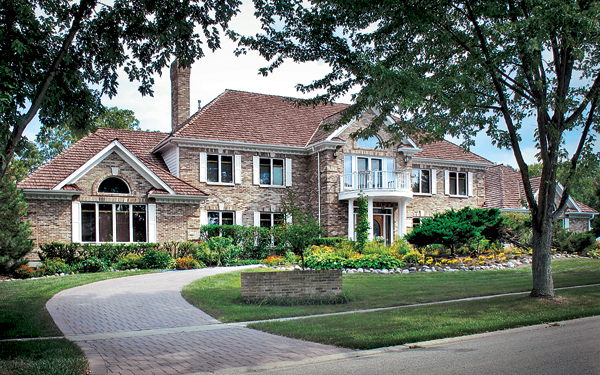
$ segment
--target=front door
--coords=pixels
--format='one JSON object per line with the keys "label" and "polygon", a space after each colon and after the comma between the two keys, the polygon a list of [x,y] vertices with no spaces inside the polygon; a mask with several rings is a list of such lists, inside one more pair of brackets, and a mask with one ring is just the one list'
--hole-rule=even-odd
{"label": "front door", "polygon": [[374,211],[372,227],[373,225],[373,234],[374,238],[384,238],[386,245],[391,245],[393,239],[392,236],[392,209],[383,209],[375,208]]}

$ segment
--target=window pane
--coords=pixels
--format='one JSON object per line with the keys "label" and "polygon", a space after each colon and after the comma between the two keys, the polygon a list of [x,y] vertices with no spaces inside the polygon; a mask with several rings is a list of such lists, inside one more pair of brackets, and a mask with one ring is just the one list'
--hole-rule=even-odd
{"label": "window pane", "polygon": [[232,156],[221,156],[221,182],[228,183],[232,183],[233,181],[233,167]]}
{"label": "window pane", "polygon": [[284,218],[283,214],[279,213],[275,214],[273,214],[274,220],[274,226],[281,226],[284,222]]}
{"label": "window pane", "polygon": [[344,160],[344,173],[347,174],[351,174],[352,172],[352,156],[350,155],[345,155]]}
{"label": "window pane", "polygon": [[379,139],[375,136],[374,135],[366,139],[358,139],[357,142],[357,147],[369,148],[373,148],[374,149],[378,147],[379,143]]}
{"label": "window pane", "polygon": [[116,228],[117,242],[129,242],[130,238],[129,205],[116,205]]}
{"label": "window pane", "polygon": [[382,169],[382,160],[380,159],[372,159],[371,162],[372,170],[375,171],[381,171]]}
{"label": "window pane", "polygon": [[395,168],[395,163],[394,159],[386,159],[387,169],[389,171],[393,171]]}
{"label": "window pane", "polygon": [[99,213],[98,217],[99,221],[98,229],[100,242],[113,242],[113,232],[112,209],[112,204],[99,204]]}
{"label": "window pane", "polygon": [[147,242],[146,235],[146,205],[133,205],[133,242]]}
{"label": "window pane", "polygon": [[357,158],[357,165],[358,171],[364,171],[368,170],[368,159],[364,158]]}
{"label": "window pane", "polygon": [[449,175],[449,180],[450,188],[449,190],[451,195],[457,195],[457,173],[455,172],[450,172]]}
{"label": "window pane", "polygon": [[458,173],[459,181],[458,186],[459,184],[459,195],[467,195],[467,180],[466,173]]}
{"label": "window pane", "polygon": [[224,212],[220,215],[222,215],[222,225],[234,225],[233,212]]}
{"label": "window pane", "polygon": [[96,204],[82,204],[81,207],[82,213],[81,217],[82,233],[82,242],[96,242],[96,219],[95,212]]}
{"label": "window pane", "polygon": [[430,171],[428,170],[421,170],[421,192],[424,193],[430,193]]}
{"label": "window pane", "polygon": [[218,155],[207,155],[207,181],[212,182],[219,182],[218,158]]}
{"label": "window pane", "polygon": [[219,223],[219,213],[217,212],[208,212],[208,224],[211,225],[218,225]]}
{"label": "window pane", "polygon": [[261,157],[260,162],[260,184],[269,185],[271,184],[271,169],[270,171],[271,164],[271,160],[269,159],[262,159]]}
{"label": "window pane", "polygon": [[129,194],[129,189],[126,183],[122,180],[118,178],[113,177],[103,180],[98,189],[98,192],[105,193]]}
{"label": "window pane", "polygon": [[412,186],[413,192],[418,193],[420,192],[420,183],[419,185],[420,177],[420,170],[418,169],[413,169],[412,184]]}
{"label": "window pane", "polygon": [[267,214],[261,213],[260,216],[260,227],[270,228],[271,226],[271,214]]}
{"label": "window pane", "polygon": [[273,160],[273,185],[283,185],[283,160]]}

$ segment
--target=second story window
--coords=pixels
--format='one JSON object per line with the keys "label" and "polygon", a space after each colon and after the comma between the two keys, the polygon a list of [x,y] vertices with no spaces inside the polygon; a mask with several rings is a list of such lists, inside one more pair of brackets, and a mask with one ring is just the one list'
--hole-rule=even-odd
{"label": "second story window", "polygon": [[283,167],[284,163],[283,159],[278,159],[260,158],[260,185],[271,185],[282,186],[284,182],[283,181]]}
{"label": "second story window", "polygon": [[412,188],[414,193],[418,193],[429,194],[431,193],[431,175],[430,170],[414,169],[413,168],[412,184]]}
{"label": "second story window", "polygon": [[233,157],[224,155],[207,155],[207,182],[233,183]]}
{"label": "second story window", "polygon": [[451,195],[468,196],[468,186],[467,173],[463,172],[448,172],[448,193]]}
{"label": "second story window", "polygon": [[113,177],[109,177],[101,182],[97,191],[101,193],[122,194],[129,194],[130,190],[128,186],[124,181],[119,178]]}

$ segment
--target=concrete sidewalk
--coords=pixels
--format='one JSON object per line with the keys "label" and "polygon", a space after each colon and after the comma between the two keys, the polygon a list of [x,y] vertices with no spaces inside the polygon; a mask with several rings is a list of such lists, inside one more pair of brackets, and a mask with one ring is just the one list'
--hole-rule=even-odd
{"label": "concrete sidewalk", "polygon": [[185,374],[214,371],[237,367],[258,366],[277,362],[302,360],[322,356],[351,352],[351,350],[282,337],[238,326],[221,327],[218,321],[188,303],[181,296],[180,291],[186,285],[199,278],[248,268],[244,266],[167,272],[106,280],[62,291],[49,300],[46,306],[54,320],[66,337],[76,342],[83,350],[90,362],[91,374]]}

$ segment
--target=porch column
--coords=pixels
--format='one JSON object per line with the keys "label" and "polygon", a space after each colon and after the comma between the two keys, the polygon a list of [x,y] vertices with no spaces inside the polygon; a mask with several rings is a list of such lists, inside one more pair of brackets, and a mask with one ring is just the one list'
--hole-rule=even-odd
{"label": "porch column", "polygon": [[353,240],[354,240],[354,229],[355,225],[354,220],[354,199],[349,199],[348,202],[348,239]]}
{"label": "porch column", "polygon": [[406,205],[406,200],[402,200],[398,202],[399,218],[399,236],[403,236],[407,234],[407,222],[406,209],[407,203]]}
{"label": "porch column", "polygon": [[368,237],[369,241],[374,239],[373,226],[373,200],[370,196],[368,199],[368,212],[369,232]]}

